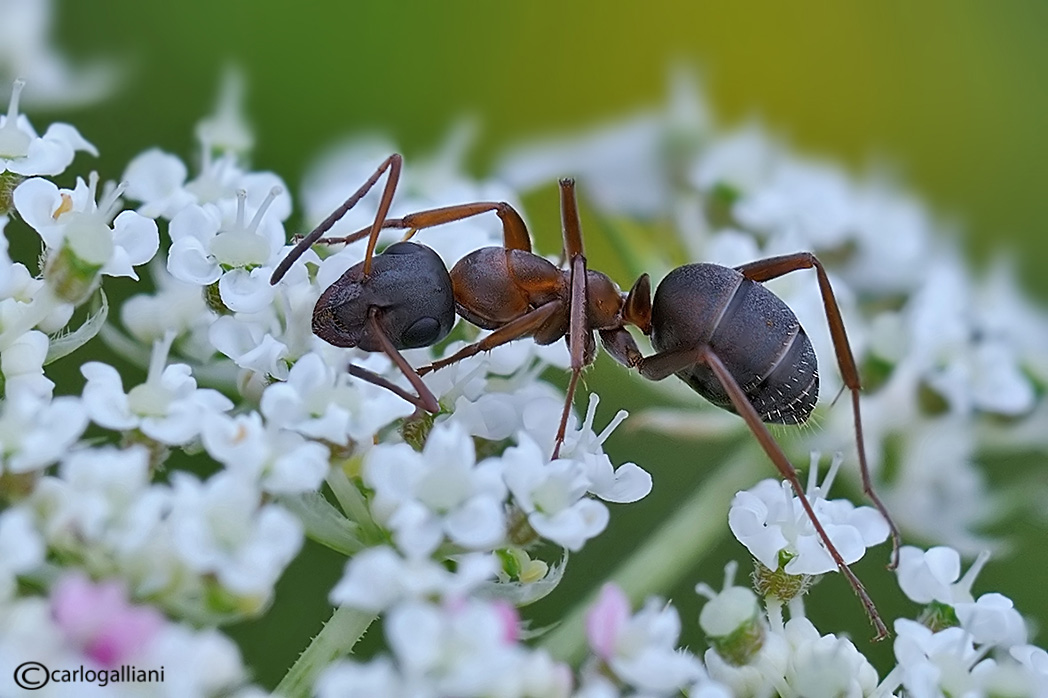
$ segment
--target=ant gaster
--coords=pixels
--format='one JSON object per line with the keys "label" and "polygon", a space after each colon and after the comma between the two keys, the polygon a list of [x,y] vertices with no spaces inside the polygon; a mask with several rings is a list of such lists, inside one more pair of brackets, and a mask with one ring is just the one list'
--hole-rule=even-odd
{"label": "ant gaster", "polygon": [[[440,406],[419,376],[528,335],[543,345],[565,338],[571,355],[571,374],[552,458],[558,457],[580,372],[595,358],[594,330],[613,359],[653,381],[675,374],[712,403],[740,415],[780,473],[791,484],[823,544],[864,605],[880,639],[889,634],[864,587],[837,551],[810,505],[796,471],[764,423],[799,424],[806,420],[816,405],[819,384],[816,358],[810,341],[791,309],[761,283],[797,270],[815,268],[839,369],[852,398],[857,447],[865,491],[890,525],[893,543],[891,568],[897,564],[899,532],[873,489],[866,460],[859,406],[860,382],[840,311],[824,268],[815,256],[805,252],[759,260],[733,269],[713,264],[691,264],[674,269],[657,288],[652,302],[650,278],[644,273],[625,295],[605,274],[587,269],[573,179],[560,180],[562,228],[567,270],[531,253],[530,237],[521,216],[506,202],[478,202],[422,211],[399,218],[386,219],[402,167],[401,156],[394,154],[349,198],[291,251],[275,270],[271,282],[275,284],[314,242],[345,243],[369,237],[365,260],[351,268],[320,296],[313,315],[313,331],[330,344],[386,352],[415,388],[417,397],[378,375],[351,364],[349,373],[391,390],[421,408],[436,413]],[[504,246],[478,249],[460,260],[449,273],[432,249],[408,241],[417,231],[493,211],[502,219]],[[397,350],[431,345],[446,337],[453,323],[455,313],[493,333],[415,372]],[[343,238],[320,238],[368,192],[388,169],[389,175],[372,225]],[[381,228],[408,229],[404,240],[374,254]],[[650,337],[655,354],[644,357],[626,326],[633,325]]]}

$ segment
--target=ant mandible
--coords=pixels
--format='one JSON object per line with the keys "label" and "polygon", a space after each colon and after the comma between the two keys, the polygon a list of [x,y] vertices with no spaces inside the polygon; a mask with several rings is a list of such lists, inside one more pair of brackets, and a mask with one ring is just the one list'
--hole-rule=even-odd
{"label": "ant mandible", "polygon": [[[811,343],[792,310],[762,283],[800,269],[815,269],[839,369],[852,399],[857,446],[864,490],[889,524],[894,545],[890,567],[896,566],[900,537],[897,528],[872,487],[864,447],[859,400],[861,385],[838,305],[824,268],[814,255],[804,252],[765,259],[733,268],[705,263],[685,265],[670,272],[657,288],[652,302],[649,276],[642,275],[626,295],[603,273],[587,269],[573,179],[560,180],[562,231],[568,269],[561,269],[531,252],[530,236],[521,216],[506,202],[477,202],[427,210],[387,220],[403,160],[395,153],[351,196],[290,252],[273,273],[271,284],[277,282],[314,242],[347,243],[369,237],[365,260],[351,268],[319,297],[313,316],[313,331],[330,344],[386,352],[418,392],[417,398],[379,375],[350,364],[349,373],[391,390],[422,409],[437,413],[439,405],[420,376],[524,336],[546,345],[565,337],[571,355],[571,374],[552,458],[558,457],[581,370],[594,360],[596,331],[610,356],[653,382],[675,374],[711,403],[740,415],[780,473],[791,484],[823,544],[864,605],[880,639],[889,634],[861,582],[847,566],[813,511],[793,466],[765,423],[798,424],[806,421],[816,404],[819,384],[816,358]],[[493,211],[502,219],[504,245],[476,250],[458,262],[449,273],[432,249],[408,241],[417,231]],[[455,313],[493,333],[416,372],[397,350],[432,345],[448,335]],[[390,172],[372,225],[343,238],[320,238],[370,190],[386,170]],[[378,235],[382,228],[408,229],[405,239],[375,256]],[[626,326],[633,325],[650,337],[655,354],[644,357]]]}

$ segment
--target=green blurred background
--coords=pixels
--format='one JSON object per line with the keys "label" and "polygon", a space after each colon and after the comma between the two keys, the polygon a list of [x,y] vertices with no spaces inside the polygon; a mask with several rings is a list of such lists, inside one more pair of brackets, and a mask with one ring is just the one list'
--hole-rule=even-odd
{"label": "green blurred background", "polygon": [[[194,122],[212,109],[222,68],[231,61],[243,68],[248,80],[248,111],[257,132],[254,166],[280,173],[295,192],[307,163],[337,137],[366,130],[388,133],[410,158],[433,148],[464,113],[477,115],[483,128],[470,165],[481,175],[501,148],[526,137],[584,127],[664,100],[668,66],[679,61],[700,69],[718,121],[731,125],[756,114],[805,152],[825,154],[858,169],[874,161],[887,161],[940,213],[960,222],[972,260],[980,263],[1001,248],[1016,250],[1025,284],[1042,300],[1048,299],[1048,275],[1043,274],[1048,171],[1048,40],[1048,5],[1041,2],[715,3],[661,2],[380,3],[190,0],[57,2],[57,43],[76,59],[111,58],[126,69],[122,89],[101,105],[72,112],[33,115],[38,126],[60,117],[71,121],[100,148],[102,177],[117,178],[132,156],[153,145],[192,159]],[[727,446],[682,446],[621,430],[610,444],[615,461],[635,459],[655,474],[655,493],[641,504],[613,509],[613,528],[578,557],[562,589],[538,610],[542,624],[551,622],[681,499],[701,482]],[[233,629],[261,682],[272,687],[329,612],[325,594],[342,569],[338,556],[311,547],[280,584],[277,607],[265,618]],[[1018,555],[989,565],[975,592],[1000,589],[1033,619],[1048,620],[1048,601],[1031,582],[1048,569],[1043,519],[1032,515],[1006,525]],[[858,604],[840,579],[823,582],[810,613],[824,631],[848,629],[861,644],[870,634]],[[702,580],[719,586],[723,559],[742,556],[738,545],[724,546],[671,595],[682,610],[687,642],[700,651],[693,583]],[[598,422],[652,394],[603,363],[587,380],[604,397]],[[886,553],[856,568],[888,615],[909,613],[881,565]],[[558,248],[553,190],[526,201],[541,250]],[[1041,476],[1044,458],[1001,464],[1003,480]],[[614,266],[611,252],[600,240],[587,240],[593,267]],[[875,648],[882,671],[891,649]]]}

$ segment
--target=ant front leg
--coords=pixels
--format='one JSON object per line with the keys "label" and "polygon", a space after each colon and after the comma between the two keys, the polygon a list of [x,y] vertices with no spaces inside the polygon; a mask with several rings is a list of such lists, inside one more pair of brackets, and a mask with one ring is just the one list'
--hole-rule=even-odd
{"label": "ant front leg", "polygon": [[389,390],[417,407],[434,414],[440,411],[439,402],[422,380],[420,373],[415,371],[389,339],[378,321],[379,309],[371,308],[368,317],[368,322],[382,349],[409,381],[418,395],[413,395],[385,378],[364,368],[351,364],[346,368],[351,375]]}
{"label": "ant front leg", "polygon": [[491,334],[476,342],[464,347],[450,357],[434,361],[429,365],[418,368],[418,374],[423,375],[452,365],[483,351],[489,351],[500,345],[531,335],[553,317],[563,310],[562,304],[558,301],[553,301],[532,310],[520,317],[495,330]]}
{"label": "ant front leg", "polygon": [[389,171],[389,175],[372,225],[365,229],[365,234],[370,235],[363,270],[365,278],[370,275],[371,262],[380,230],[390,207],[399,179],[402,163],[402,156],[394,153],[384,161],[361,187],[306,236],[300,239],[292,250],[278,265],[271,276],[270,283],[275,286],[290,268],[313,244],[317,243],[324,234],[368,193],[384,172]]}
{"label": "ant front leg", "polygon": [[815,255],[807,252],[801,252],[756,261],[737,267],[736,270],[752,281],[764,282],[798,270],[815,268],[817,275],[820,291],[839,369],[845,384],[851,393],[856,442],[864,492],[888,523],[891,533],[893,549],[888,569],[897,568],[901,537],[897,527],[887,509],[874,490],[865,451],[860,406],[861,384],[857,367],[847,336],[839,306],[824,268]]}

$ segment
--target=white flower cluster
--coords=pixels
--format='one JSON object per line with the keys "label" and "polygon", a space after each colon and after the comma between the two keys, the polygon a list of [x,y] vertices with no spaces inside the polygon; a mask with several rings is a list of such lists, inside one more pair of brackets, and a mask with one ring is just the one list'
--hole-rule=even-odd
{"label": "white flower cluster", "polygon": [[[675,260],[624,237],[626,265],[645,263],[635,273],[650,272],[657,283],[660,271],[693,260],[733,265],[804,250],[818,255],[827,270],[865,386],[861,401],[866,445],[876,486],[903,532],[952,545],[971,556],[994,543],[978,531],[1004,508],[987,488],[980,461],[996,449],[1045,449],[1044,421],[1048,405],[1037,390],[1048,381],[1048,313],[1025,300],[1006,261],[1001,259],[984,279],[974,278],[945,228],[921,203],[877,172],[859,180],[836,164],[799,156],[757,123],[726,131],[715,127],[690,75],[677,74],[668,106],[576,137],[524,144],[505,155],[498,172],[523,191],[571,173],[577,176],[584,196],[609,215],[671,221],[689,257]],[[767,283],[796,312],[823,366],[819,374],[823,404],[832,400],[842,385],[814,272],[800,272]],[[855,433],[851,411],[842,407],[817,411],[818,430],[798,430],[786,443],[795,458],[811,450],[854,453]],[[743,429],[743,421],[697,419],[700,400],[688,398],[687,422],[662,409],[643,423],[681,435],[691,423],[698,439],[709,436],[709,428]]]}
{"label": "white flower cluster", "polygon": [[[902,549],[898,583],[910,598],[927,606],[918,621],[895,620],[897,665],[882,679],[851,641],[815,629],[800,600],[812,577],[836,569],[792,491],[771,480],[735,496],[729,527],[759,563],[755,592],[735,586],[732,567],[720,592],[699,586],[709,601],[698,620],[712,647],[701,657],[678,646],[683,623],[672,606],[651,598],[634,613],[626,590],[607,584],[585,615],[585,661],[574,666],[532,638],[543,635],[518,610],[555,590],[573,553],[607,528],[610,503],[636,502],[652,490],[651,476],[636,464],[615,465],[602,446],[626,415],[621,411],[599,430],[595,394],[581,420],[572,419],[558,458],[550,460],[564,397],[540,374],[569,365],[565,346],[517,341],[426,374],[422,380],[439,402],[438,414],[424,414],[392,391],[350,374],[350,364],[408,390],[405,376],[386,355],[330,346],[310,331],[316,299],[365,255],[365,241],[308,250],[274,286],[269,278],[291,249],[285,225],[295,206],[280,176],[248,169],[246,155],[255,139],[237,109],[242,86],[231,73],[215,114],[199,124],[200,167],[194,172],[177,156],[151,147],[131,161],[116,184],[84,171],[70,190],[50,181],[95,147],[68,124],[53,124],[40,136],[19,109],[38,77],[14,81],[0,136],[0,682],[29,660],[52,666],[168,668],[168,678],[144,691],[170,696],[261,695],[238,651],[219,626],[262,614],[276,599],[275,585],[308,537],[346,556],[344,573],[328,595],[336,613],[276,689],[281,695],[579,697],[878,696],[1046,696],[1048,654],[1029,643],[1024,621],[1004,595],[970,593],[981,560],[962,578],[955,548]],[[824,257],[864,369],[880,372],[862,404],[874,471],[899,473],[881,486],[904,527],[970,552],[984,543],[973,528],[989,514],[975,449],[1010,442],[1043,445],[1044,432],[1029,426],[1047,408],[1033,387],[1048,376],[1042,354],[1048,321],[1023,301],[1003,271],[976,285],[919,204],[878,181],[858,183],[830,165],[801,160],[756,127],[718,136],[697,99],[678,91],[670,108],[591,135],[507,155],[501,183],[467,178],[461,165],[469,129],[456,130],[436,155],[405,167],[390,216],[466,202],[515,200],[514,190],[573,172],[597,206],[634,217],[672,216],[689,252],[728,264],[808,248]],[[337,147],[307,174],[301,204],[307,226],[328,217],[396,147],[371,138]],[[846,563],[889,535],[878,512],[826,496],[843,458],[837,456],[820,486],[813,455],[806,497]],[[504,241],[498,218],[487,213],[418,235],[449,265],[474,250]],[[44,368],[98,337],[145,376],[96,360],[79,363],[80,393],[55,385]],[[790,278],[774,285],[809,329],[820,356],[832,356],[816,284]],[[46,3],[20,46],[2,40],[24,6],[0,0],[0,70],[41,53]],[[829,412],[825,431],[796,440],[829,451],[853,443],[851,415]],[[446,344],[403,352],[412,367],[451,355],[482,333],[463,321]],[[123,302],[111,323],[107,276],[135,282],[146,264],[155,287]],[[376,187],[331,228],[335,238],[374,222],[381,194]],[[7,236],[33,233],[43,242],[38,269],[10,257]],[[386,650],[339,661],[379,617]],[[676,263],[637,249],[650,271]],[[52,59],[52,84],[61,86],[69,73]],[[836,392],[834,371],[824,371],[824,391]],[[887,439],[901,445],[888,463]],[[400,235],[386,230],[379,250]]]}
{"label": "white flower cluster", "polygon": [[[287,188],[275,173],[249,171],[231,144],[251,143],[250,133],[234,133],[243,120],[220,114],[198,130],[204,157],[194,177],[178,157],[152,149],[131,161],[121,183],[104,185],[94,172],[66,191],[47,179],[68,169],[77,150],[98,153],[73,127],[56,123],[40,138],[18,109],[23,83],[17,82],[0,130],[4,186],[2,233],[36,231],[44,245],[39,274],[4,254],[0,271],[0,362],[4,392],[0,412],[0,615],[0,665],[13,667],[26,660],[24,648],[100,668],[169,655],[191,684],[168,682],[170,695],[209,695],[241,689],[247,676],[238,653],[215,626],[259,614],[274,602],[274,586],[309,536],[349,556],[345,576],[330,596],[337,605],[383,614],[400,682],[432,681],[437,691],[483,696],[495,684],[519,677],[521,695],[565,694],[574,683],[569,668],[517,642],[515,604],[532,602],[555,589],[566,566],[532,558],[527,550],[542,538],[573,552],[607,527],[609,502],[635,502],[651,490],[651,477],[633,463],[616,468],[601,446],[626,413],[595,433],[596,394],[582,423],[572,421],[558,460],[549,461],[564,396],[538,377],[547,365],[567,366],[565,347],[516,342],[425,376],[442,409],[439,415],[422,415],[392,391],[352,377],[344,367],[352,362],[401,385],[406,380],[385,356],[329,346],[310,332],[310,314],[322,290],[365,254],[362,243],[308,254],[274,287],[268,279],[289,248],[284,223],[293,207]],[[458,134],[442,155],[404,173],[395,213],[481,199],[513,199],[510,191],[461,176]],[[391,145],[354,142],[311,174],[306,216],[317,220],[360,183],[377,162],[367,154]],[[148,369],[144,379],[130,380],[106,361],[84,362],[82,392],[58,395],[44,368],[100,335],[122,356]],[[502,244],[502,227],[491,215],[423,235],[449,263],[477,247]],[[157,258],[163,235],[168,262],[150,265],[157,290],[134,296],[119,308],[123,329],[110,323],[105,277],[138,278],[137,268]],[[82,606],[100,594],[99,613],[76,621],[32,624],[62,600],[60,581],[75,573]],[[457,351],[461,339],[444,347],[404,352],[414,366]],[[368,195],[342,224],[368,225],[375,214],[376,198]],[[453,655],[429,657],[426,642],[456,636]],[[190,653],[213,651],[214,657],[195,665]],[[141,202],[137,211],[123,209],[122,196]],[[179,620],[213,629],[192,634]],[[196,463],[193,474],[180,466],[190,455]],[[319,494],[326,483],[339,507]],[[496,602],[469,598],[479,588]]]}

